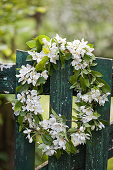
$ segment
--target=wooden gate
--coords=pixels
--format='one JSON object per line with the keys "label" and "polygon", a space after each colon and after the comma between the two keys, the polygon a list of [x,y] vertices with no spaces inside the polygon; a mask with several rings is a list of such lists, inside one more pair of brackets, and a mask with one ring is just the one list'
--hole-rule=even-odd
{"label": "wooden gate", "polygon": [[[73,154],[69,155],[65,153],[63,155],[58,161],[54,156],[49,158],[49,163],[44,167],[40,170],[107,170],[107,160],[113,156],[113,123],[100,131],[93,132],[93,147],[89,142],[85,145],[78,146],[79,150],[79,153],[74,155]],[[70,121],[72,114],[72,96],[76,96],[76,92],[71,90],[70,89],[69,77],[72,75],[72,68],[70,64],[70,61],[66,61],[65,66],[64,64],[64,69],[60,70],[61,66],[59,61],[57,69],[58,70],[54,70],[52,76],[48,80],[44,87],[43,95],[50,95],[50,104],[57,114],[64,114]],[[28,140],[24,137],[22,133],[19,133],[18,128],[18,124],[15,119],[15,170],[35,170],[34,164],[35,160],[35,143],[29,144]],[[16,78],[16,68],[20,68],[21,66],[26,64],[26,58],[29,54],[26,52],[17,50],[16,59],[16,64],[11,64],[5,65],[7,64],[0,65],[1,70],[0,71],[0,94],[16,94],[16,88],[18,85]],[[100,72],[104,75],[103,79],[112,87],[113,84],[112,79],[112,59],[97,58],[97,63],[96,70]],[[108,102],[102,107],[98,107],[98,110],[101,115],[102,119],[110,121],[110,111],[111,95]],[[113,89],[112,92],[113,95]]]}

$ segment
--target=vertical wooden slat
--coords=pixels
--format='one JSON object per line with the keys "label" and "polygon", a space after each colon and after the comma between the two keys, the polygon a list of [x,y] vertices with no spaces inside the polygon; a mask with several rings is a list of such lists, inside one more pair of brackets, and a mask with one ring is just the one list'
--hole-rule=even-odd
{"label": "vertical wooden slat", "polygon": [[[72,112],[72,91],[70,90],[70,86],[69,79],[72,74],[72,68],[70,64],[70,62],[66,62],[63,70],[61,70],[61,66],[59,62],[58,65],[57,70],[53,72],[52,76],[50,78],[50,104],[57,114],[61,114],[65,115],[68,120],[71,120]],[[49,163],[47,167],[45,167],[49,169],[47,170],[84,170],[85,168],[85,146],[78,146],[79,152],[79,154],[75,154],[68,155],[68,154],[64,152],[60,159],[57,160],[55,156],[49,158]],[[68,122],[68,125],[71,126],[71,123]]]}
{"label": "vertical wooden slat", "polygon": [[[72,90],[70,90],[70,86],[69,79],[70,75],[72,75],[72,69],[70,65],[70,62],[66,62],[64,66],[64,69],[61,70],[61,66],[60,61],[57,65],[57,70],[53,72],[52,76],[50,78],[50,106],[54,109],[57,114],[65,115],[68,120],[71,120],[72,112]],[[59,169],[63,170],[67,168],[67,167],[70,168],[70,160],[69,162],[70,157],[66,154],[65,154],[57,161],[58,160],[54,157],[49,158],[48,170],[55,170]],[[71,123],[70,122],[66,123],[70,126],[71,126]]]}
{"label": "vertical wooden slat", "polygon": [[[108,152],[109,132],[109,129],[107,125],[102,131],[95,131],[93,134],[93,139],[92,137],[93,142],[93,146],[89,143],[86,144],[86,165],[85,169],[88,170],[107,170],[107,166]],[[98,64],[95,69],[103,74],[104,75],[103,79],[110,85],[111,88],[112,76],[112,60],[108,59],[97,58],[97,62]],[[101,115],[102,119],[103,119],[109,122],[110,120],[110,104],[111,100],[110,99],[112,97],[109,97],[109,100],[110,101],[105,103],[104,107],[98,107],[98,111]]]}
{"label": "vertical wooden slat", "polygon": [[[35,144],[33,143],[31,144],[30,145],[28,141],[23,134],[19,132],[18,124],[19,123],[15,122],[15,128],[16,126],[15,131],[15,170],[34,170],[35,154]],[[26,63],[26,61],[25,60],[28,54],[27,52],[17,51],[16,59],[17,59],[16,63],[16,67],[19,68],[22,66],[20,65],[25,65]],[[16,82],[16,87],[18,86],[18,82]]]}

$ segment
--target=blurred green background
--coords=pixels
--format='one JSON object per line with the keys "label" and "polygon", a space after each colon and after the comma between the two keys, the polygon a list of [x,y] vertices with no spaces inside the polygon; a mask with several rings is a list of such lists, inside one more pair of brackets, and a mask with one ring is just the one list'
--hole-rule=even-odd
{"label": "blurred green background", "polygon": [[[15,63],[16,59],[16,49],[28,50],[26,42],[40,34],[44,34],[53,37],[57,32],[61,36],[66,37],[68,40],[79,39],[83,38],[94,44],[95,51],[95,55],[99,57],[111,58],[113,59],[113,0],[86,0],[82,1],[78,0],[31,0],[33,1],[27,0],[0,0],[0,63]],[[45,113],[47,113],[49,98],[48,96],[43,96],[41,100],[44,108],[45,108]],[[36,150],[36,166],[43,162],[46,158],[40,159],[40,153]],[[113,170],[113,159],[110,159],[108,166],[108,170]],[[6,156],[2,155],[0,159],[6,159]],[[13,97],[8,95],[7,95],[7,100]],[[2,122],[2,119],[0,115],[0,122]],[[113,111],[113,103],[111,106]],[[111,116],[111,120],[113,120],[113,116]],[[0,123],[1,128],[3,123]]]}

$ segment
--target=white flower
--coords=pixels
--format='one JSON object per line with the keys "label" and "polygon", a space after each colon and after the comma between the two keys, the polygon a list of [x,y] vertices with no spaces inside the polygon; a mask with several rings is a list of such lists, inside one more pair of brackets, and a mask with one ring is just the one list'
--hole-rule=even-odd
{"label": "white flower", "polygon": [[100,106],[104,106],[105,102],[108,101],[108,97],[107,99],[108,95],[110,95],[110,93],[107,93],[105,94],[99,98],[99,104]]}
{"label": "white flower", "polygon": [[71,134],[71,136],[73,139],[74,144],[75,146],[79,144],[85,144],[86,143],[86,139],[90,140],[88,139],[90,139],[90,135],[88,133],[84,134],[86,133],[80,133],[76,132],[76,133]]}
{"label": "white flower", "polygon": [[29,51],[28,50],[28,55],[29,53],[32,57],[34,61],[35,59],[37,62],[37,64],[42,60],[44,56],[46,56],[44,52],[42,51],[39,53],[38,53],[34,51],[33,52]]}
{"label": "white flower", "polygon": [[98,126],[100,130],[103,128],[105,128],[104,124],[101,122],[100,121]]}
{"label": "white flower", "polygon": [[73,67],[74,66],[78,64],[82,61],[80,57],[78,56],[76,56],[71,63]]}
{"label": "white flower", "polygon": [[82,69],[85,69],[88,65],[85,61],[81,66]]}
{"label": "white flower", "polygon": [[78,70],[82,68],[82,64],[80,63],[79,63],[74,67],[76,71],[77,70]]}
{"label": "white flower", "polygon": [[44,78],[46,81],[48,77],[47,73],[48,73],[46,69],[45,72],[44,70],[41,74],[41,77],[45,77]]}
{"label": "white flower", "polygon": [[44,120],[40,122],[39,121],[40,126],[44,128],[45,130],[49,128],[50,126],[49,125],[49,121],[48,120]]}
{"label": "white flower", "polygon": [[47,41],[46,37],[45,39],[44,37],[43,40],[42,40],[44,44],[44,46],[51,46],[51,41]]}
{"label": "white flower", "polygon": [[20,112],[14,112],[15,117],[16,116],[19,116]]}
{"label": "white flower", "polygon": [[89,113],[91,114],[83,115],[82,120],[83,123],[86,123],[94,119],[95,120],[98,118],[92,114],[94,113]]}
{"label": "white flower", "polygon": [[86,131],[85,130],[85,127],[82,126],[78,129],[82,132]]}
{"label": "white flower", "polygon": [[27,134],[31,133],[31,130],[27,128],[25,128],[27,129],[22,132],[25,134]]}
{"label": "white flower", "polygon": [[92,125],[91,128],[91,130],[94,130],[95,129],[95,125]]}
{"label": "white flower", "polygon": [[64,45],[66,44],[66,38],[62,38],[57,34],[56,33],[56,37],[55,37],[58,43],[60,43]]}
{"label": "white flower", "polygon": [[18,82],[22,82],[22,84],[25,84],[27,82],[29,84],[33,84],[33,86],[35,86],[37,82],[38,78],[39,80],[40,74],[41,73],[37,73],[35,70],[35,68],[28,64],[26,66],[22,66],[19,72],[21,74],[17,75],[16,76],[16,77],[20,77],[18,81]]}
{"label": "white flower", "polygon": [[66,142],[63,138],[59,138],[59,136],[57,139],[53,141],[53,144],[55,145],[55,149],[57,145],[57,148],[63,148],[64,151],[66,148]]}
{"label": "white flower", "polygon": [[55,153],[57,152],[53,149],[53,147],[46,145],[44,149],[41,151],[44,153],[49,156],[55,155],[53,154]]}
{"label": "white flower", "polygon": [[17,94],[17,99],[23,103],[23,101],[24,103],[26,99],[25,98],[25,92],[20,93],[22,94]]}
{"label": "white flower", "polygon": [[87,55],[92,56],[93,54],[92,53],[94,50],[94,48],[90,48],[88,45],[85,47],[87,52],[86,53]]}
{"label": "white flower", "polygon": [[33,141],[32,137],[29,137],[31,138],[27,138],[29,139],[29,143],[32,143]]}
{"label": "white flower", "polygon": [[89,100],[89,96],[90,95],[86,94],[82,96],[81,95],[82,100],[86,102],[90,101]]}

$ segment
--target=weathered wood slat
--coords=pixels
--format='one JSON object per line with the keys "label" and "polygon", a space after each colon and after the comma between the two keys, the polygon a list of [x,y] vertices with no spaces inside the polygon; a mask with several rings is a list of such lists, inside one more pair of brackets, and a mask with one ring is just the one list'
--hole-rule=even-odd
{"label": "weathered wood slat", "polygon": [[[61,66],[59,62],[58,65],[57,70],[53,72],[53,74],[50,78],[50,104],[57,114],[61,114],[65,115],[68,120],[72,119],[71,118],[72,110],[72,92],[70,89],[69,78],[72,73],[72,69],[69,62],[66,62],[63,70],[61,70]],[[74,170],[84,170],[85,164],[85,148],[86,147],[83,146],[79,147],[80,151],[79,154],[71,155],[66,154],[68,153],[64,153],[58,161],[54,156],[49,158],[48,170],[60,170],[60,169],[64,170],[68,169],[67,170],[73,169]],[[71,125],[68,121],[68,125],[70,126]],[[47,169],[47,166],[46,167]]]}
{"label": "weathered wood slat", "polygon": [[[35,168],[35,145],[34,143],[30,144],[27,138],[23,135],[24,134],[19,132],[19,127],[17,121],[15,121],[15,127],[16,125],[15,132],[15,170],[34,170]],[[17,58],[16,64],[17,68],[21,67],[21,65],[25,65],[26,64],[25,60],[28,54],[25,52],[17,51],[16,60]],[[19,85],[17,79],[16,80],[16,86],[18,86]]]}
{"label": "weathered wood slat", "polygon": [[[64,67],[65,68],[61,70],[61,65],[59,61],[57,65],[57,70],[55,71],[54,69],[52,76],[50,78],[50,104],[53,109],[58,114],[64,114],[68,120],[71,120],[72,106],[72,90],[70,90],[69,78],[72,73],[72,67],[70,70],[70,63],[66,63]],[[55,170],[62,169],[62,170],[67,168],[70,169],[70,159],[68,155],[66,154],[65,154],[57,161],[58,160],[54,157],[50,157],[49,159],[48,170]],[[68,121],[68,125],[70,126],[70,124]]]}
{"label": "weathered wood slat", "polygon": [[15,94],[16,82],[16,75],[15,77],[16,73],[16,65],[12,64],[1,64],[0,67],[0,94]]}
{"label": "weathered wood slat", "polygon": [[[107,170],[107,165],[108,153],[109,135],[109,128],[107,125],[105,128],[100,131],[95,131],[92,136],[93,146],[89,143],[86,144],[86,168],[84,169],[88,170],[90,169],[93,170]],[[103,74],[104,75],[103,79],[110,85],[111,88],[112,72],[112,60],[110,60],[98,58],[97,61],[98,64],[95,69]],[[109,122],[110,120],[110,109],[111,97],[109,97],[109,102],[106,102],[104,106],[105,107],[98,107],[98,111],[101,115],[102,119],[103,119]]]}
{"label": "weathered wood slat", "polygon": [[113,121],[109,127],[109,141],[108,154],[108,159],[112,158],[113,156]]}
{"label": "weathered wood slat", "polygon": [[[111,95],[113,98],[113,67],[112,70],[112,86]],[[113,59],[112,61],[112,66],[113,64]]]}

